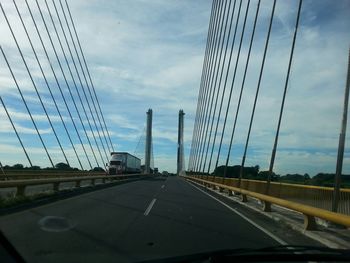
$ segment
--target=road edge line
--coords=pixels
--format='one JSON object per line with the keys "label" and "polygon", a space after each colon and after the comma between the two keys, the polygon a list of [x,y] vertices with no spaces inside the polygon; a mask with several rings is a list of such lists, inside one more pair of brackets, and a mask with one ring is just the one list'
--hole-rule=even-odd
{"label": "road edge line", "polygon": [[186,182],[198,190],[207,195],[235,213],[257,228],[258,229],[263,232],[271,238],[273,239],[277,242],[282,245],[288,245],[288,243],[287,243],[267,230],[250,219],[235,209],[231,207],[227,204],[215,197],[196,186],[186,180],[185,180]]}

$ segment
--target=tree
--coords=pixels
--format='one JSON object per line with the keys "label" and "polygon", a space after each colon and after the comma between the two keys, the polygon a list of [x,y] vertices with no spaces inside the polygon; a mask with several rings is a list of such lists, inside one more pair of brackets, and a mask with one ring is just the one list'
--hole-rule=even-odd
{"label": "tree", "polygon": [[97,172],[105,172],[105,170],[103,168],[99,167],[95,167],[91,170]]}
{"label": "tree", "polygon": [[68,164],[61,162],[59,164],[58,162],[55,166],[56,169],[61,170],[71,170],[71,168]]}
{"label": "tree", "polygon": [[23,164],[16,164],[12,166],[12,168],[17,169],[24,169],[24,168]]}

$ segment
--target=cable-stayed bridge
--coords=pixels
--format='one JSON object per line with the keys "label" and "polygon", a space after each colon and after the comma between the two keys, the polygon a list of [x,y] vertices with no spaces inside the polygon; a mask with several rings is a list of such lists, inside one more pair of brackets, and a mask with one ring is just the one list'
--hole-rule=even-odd
{"label": "cable-stayed bridge", "polygon": [[[296,1],[291,19],[293,26],[288,42],[287,57],[281,77],[283,81],[281,96],[274,109],[277,113],[269,159],[269,169],[259,174],[259,167],[248,167],[246,162],[257,116],[257,107],[263,87],[262,81],[266,75],[272,35],[277,34],[273,24],[279,19],[276,9],[282,1],[214,0],[212,4],[195,117],[189,154],[185,156],[186,143],[184,139],[185,109],[178,112],[177,141],[176,177],[156,173],[152,129],[153,111],[149,108],[139,137],[130,153],[141,160],[141,173],[109,174],[110,154],[119,151],[103,112],[103,101],[99,96],[75,24],[80,19],[74,17],[67,0],[22,0],[0,5],[2,18],[9,32],[8,39],[13,42],[17,56],[9,57],[9,47],[0,42],[1,56],[18,102],[16,106],[9,102],[7,94],[1,96],[3,123],[10,125],[25,158],[27,169],[10,169],[2,162],[0,183],[1,207],[0,228],[25,260],[31,262],[73,260],[117,260],[126,262],[186,255],[197,253],[205,260],[205,252],[225,249],[288,246],[309,246],[339,248],[350,248],[350,191],[342,185],[349,91],[349,64],[347,70],[343,108],[335,174],[332,187],[276,182],[275,160],[278,155],[279,139],[284,123],[288,121],[284,116],[293,66],[294,52],[297,45],[304,5],[302,0]],[[29,147],[28,135],[23,134],[11,110],[14,106],[23,109],[23,114],[30,120],[34,133],[29,137],[41,146],[40,158],[50,166],[43,170]],[[239,165],[233,166],[232,159],[235,154],[238,120],[243,110],[248,111],[247,132],[239,135],[244,137],[243,151]],[[243,97],[252,83],[249,79],[256,80],[250,98],[251,108],[244,107]],[[19,36],[9,14],[10,5],[25,34]],[[46,130],[38,125],[37,113],[44,113]],[[28,96],[27,90],[35,91],[35,98]],[[249,69],[253,66],[258,68],[254,76]],[[29,44],[24,47],[20,44],[24,37]],[[267,19],[260,19],[263,11]],[[15,70],[20,65],[22,71]],[[48,136],[47,129],[53,132]]]}

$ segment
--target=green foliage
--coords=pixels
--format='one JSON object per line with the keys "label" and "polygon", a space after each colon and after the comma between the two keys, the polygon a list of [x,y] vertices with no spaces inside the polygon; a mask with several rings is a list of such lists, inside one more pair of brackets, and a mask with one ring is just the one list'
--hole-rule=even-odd
{"label": "green foliage", "polygon": [[35,195],[25,196],[12,196],[14,195],[9,196],[6,198],[4,198],[0,196],[0,208],[4,208],[11,207],[25,203],[28,203],[38,199],[43,198],[50,196],[51,196],[55,193],[52,191],[46,191],[46,192],[34,194]]}
{"label": "green foliage", "polygon": [[[259,171],[259,165],[252,167],[244,167],[242,173],[243,171],[243,178],[252,179],[253,179],[257,178]],[[236,165],[234,166],[228,166],[227,168],[226,177],[229,178],[239,178],[240,176],[241,167],[240,165]],[[213,173],[213,176],[215,173],[215,176],[223,177],[224,175],[225,166],[218,166]]]}
{"label": "green foliage", "polygon": [[101,172],[105,172],[105,170],[103,168],[99,167],[95,167],[90,171]]}
{"label": "green foliage", "polygon": [[72,169],[68,164],[61,162],[59,164],[58,162],[55,166],[56,169],[61,170],[72,170]]}
{"label": "green foliage", "polygon": [[25,169],[24,168],[23,164],[16,164],[11,167],[14,169],[19,169],[17,170],[21,169]]}

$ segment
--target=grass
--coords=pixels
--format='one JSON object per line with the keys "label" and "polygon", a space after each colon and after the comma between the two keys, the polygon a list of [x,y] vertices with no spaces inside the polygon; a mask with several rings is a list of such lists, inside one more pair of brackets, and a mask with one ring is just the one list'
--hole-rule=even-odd
{"label": "grass", "polygon": [[51,191],[47,191],[45,192],[39,193],[27,196],[14,196],[13,194],[9,194],[4,198],[5,197],[0,197],[0,209],[4,208],[8,208],[16,206],[33,201],[51,196],[55,194],[55,192]]}

